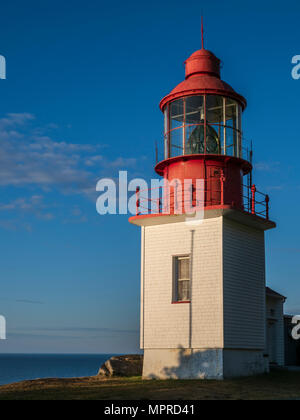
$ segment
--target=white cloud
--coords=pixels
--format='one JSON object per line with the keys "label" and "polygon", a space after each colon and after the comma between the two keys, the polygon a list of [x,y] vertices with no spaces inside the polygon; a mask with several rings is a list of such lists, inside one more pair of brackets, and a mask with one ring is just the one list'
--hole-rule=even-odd
{"label": "white cloud", "polygon": [[4,118],[0,119],[0,186],[7,187],[26,187],[35,186],[47,191],[56,188],[61,192],[67,194],[82,194],[87,196],[94,195],[96,182],[103,171],[128,168],[134,167],[137,163],[136,159],[125,159],[121,157],[111,161],[98,154],[100,146],[88,144],[77,144],[54,140],[48,136],[43,134],[41,128],[36,135],[36,129],[30,126],[30,122],[34,120],[34,116],[27,113],[22,114],[9,114]]}
{"label": "white cloud", "polygon": [[[13,195],[17,192],[21,197],[8,200],[0,199],[0,212],[1,216],[0,227],[11,230],[24,229],[31,232],[31,222],[24,220],[26,215],[32,215],[41,220],[50,221],[57,217],[56,207],[61,207],[51,203],[47,197],[47,193],[58,192],[64,195],[79,195],[95,201],[97,197],[96,186],[97,181],[103,177],[115,178],[120,170],[130,170],[137,168],[139,160],[132,158],[115,156],[112,161],[98,152],[107,146],[106,145],[78,144],[68,142],[64,140],[58,140],[48,135],[50,129],[53,136],[57,128],[56,124],[49,123],[43,127],[38,126],[34,115],[27,113],[10,113],[0,120],[0,188],[9,188]],[[83,223],[88,220],[80,209],[71,207],[71,209],[64,209],[63,223]],[[14,213],[20,213],[24,216],[22,220],[15,214],[13,218],[9,217],[9,213]],[[142,156],[141,161],[146,160]]]}
{"label": "white cloud", "polygon": [[13,126],[22,126],[28,122],[34,120],[35,116],[29,113],[8,113],[5,118],[0,119],[0,128],[1,130],[6,129]]}
{"label": "white cloud", "polygon": [[[44,197],[39,195],[34,195],[28,198],[19,198],[12,201],[8,203],[0,203],[0,212],[10,212],[14,211],[23,213],[24,214],[32,214],[41,220],[49,221],[54,219],[55,217],[53,213],[49,212],[49,207],[55,208],[56,206],[43,203]],[[11,223],[2,225],[2,227],[5,227],[10,230],[15,229],[19,223]],[[26,228],[27,225],[21,225]],[[30,231],[31,229],[25,229]]]}
{"label": "white cloud", "polygon": [[280,162],[262,162],[264,161],[255,163],[254,167],[256,170],[266,172],[270,172],[277,171],[280,165]]}

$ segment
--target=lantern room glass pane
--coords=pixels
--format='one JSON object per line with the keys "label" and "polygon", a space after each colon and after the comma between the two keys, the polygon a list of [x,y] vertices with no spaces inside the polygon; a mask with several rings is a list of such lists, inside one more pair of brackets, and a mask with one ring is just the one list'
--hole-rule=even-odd
{"label": "lantern room glass pane", "polygon": [[223,124],[224,119],[223,114],[223,97],[217,96],[208,95],[206,99],[206,119],[209,125],[210,124]]}
{"label": "lantern room glass pane", "polygon": [[226,101],[226,126],[237,128],[238,122],[237,124],[238,118],[238,107],[237,103],[233,100],[229,98],[227,98]]}
{"label": "lantern room glass pane", "polygon": [[203,123],[205,118],[204,113],[204,97],[202,96],[193,96],[191,97],[187,97],[186,100],[186,119],[185,121],[186,125]]}
{"label": "lantern room glass pane", "polygon": [[[238,106],[238,110],[237,127],[238,131],[237,135],[238,147],[238,157],[243,158],[243,153],[242,134],[242,108],[239,104]],[[247,159],[248,157],[246,156],[245,158]]]}
{"label": "lantern room glass pane", "polygon": [[240,124],[239,109],[237,102],[229,98],[226,98],[225,107],[226,136],[226,155],[228,155],[236,157],[240,157],[240,142],[238,129]]}
{"label": "lantern room glass pane", "polygon": [[238,136],[238,132],[235,130],[231,128],[227,127],[226,130],[226,155],[232,156],[234,157],[238,157],[238,149],[237,151],[238,145],[238,141],[237,143]]}
{"label": "lantern room glass pane", "polygon": [[170,108],[170,117],[171,121],[170,128],[171,130],[182,126],[184,122],[184,99],[180,99],[171,103]]}
{"label": "lantern room glass pane", "polygon": [[174,157],[179,156],[184,154],[183,145],[183,127],[180,127],[180,128],[172,130],[170,133],[170,157]]}
{"label": "lantern room glass pane", "polygon": [[224,122],[224,102],[223,97],[215,95],[208,95],[206,98],[206,120],[207,124],[206,133],[206,153],[211,154],[221,154],[221,129],[220,129]]}
{"label": "lantern room glass pane", "polygon": [[169,136],[167,133],[164,137],[164,159],[168,159],[169,157]]}
{"label": "lantern room glass pane", "polygon": [[237,129],[241,132],[242,132],[242,108],[239,104],[238,106],[238,115],[237,122],[238,120],[238,125]]}
{"label": "lantern room glass pane", "polygon": [[204,152],[204,123],[196,125],[190,125],[186,126],[186,136],[185,153],[189,155],[192,154],[203,154]]}
{"label": "lantern room glass pane", "polygon": [[168,126],[169,122],[169,117],[168,119],[169,115],[168,117],[169,106],[167,105],[164,111],[164,135],[165,133],[166,135],[169,130]]}
{"label": "lantern room glass pane", "polygon": [[211,154],[221,154],[221,137],[219,133],[220,126],[215,126],[208,124],[207,123],[206,132],[206,153]]}
{"label": "lantern room glass pane", "polygon": [[204,154],[204,132],[205,120],[204,97],[202,96],[192,96],[186,98],[186,109],[185,132],[185,154]]}

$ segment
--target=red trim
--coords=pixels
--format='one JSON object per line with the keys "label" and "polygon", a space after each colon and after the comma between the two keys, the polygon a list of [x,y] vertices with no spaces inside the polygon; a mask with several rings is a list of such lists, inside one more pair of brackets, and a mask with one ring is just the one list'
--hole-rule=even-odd
{"label": "red trim", "polygon": [[175,100],[181,98],[190,96],[207,95],[215,95],[224,97],[228,97],[237,101],[241,105],[243,110],[245,110],[247,103],[246,99],[237,93],[233,91],[233,92],[222,89],[210,89],[206,88],[200,89],[202,88],[196,89],[198,88],[185,91],[181,91],[167,95],[160,103],[159,106],[163,113],[166,105]]}
{"label": "red trim", "polygon": [[248,174],[252,169],[252,165],[247,161],[243,159],[227,155],[216,155],[195,154],[191,155],[182,155],[166,159],[160,162],[155,166],[155,170],[158,175],[163,175],[164,168],[172,163],[180,161],[195,160],[214,160],[223,161],[227,162],[233,160],[240,164],[244,172],[244,175]]}
{"label": "red trim", "polygon": [[[181,216],[179,213],[179,215],[167,213],[155,213],[151,214],[142,214],[130,217],[129,220],[129,222],[134,222],[135,220],[139,220],[151,218],[160,217],[180,216]],[[236,208],[230,205],[217,205],[215,206],[205,206],[204,211],[208,210],[227,209],[234,209]],[[185,215],[185,213],[184,213],[181,215]]]}
{"label": "red trim", "polygon": [[[147,219],[150,218],[160,217],[181,216],[168,213],[158,213],[156,214],[144,214],[136,216],[133,216],[129,218],[129,222],[133,222],[137,220]],[[226,210],[237,210],[235,207],[230,205],[217,205],[215,206],[205,206],[204,210],[206,211],[211,210],[217,210],[221,209]],[[268,221],[265,217],[261,217],[260,215],[250,213],[247,211],[238,209],[238,211],[239,211],[244,214],[265,222]],[[274,223],[275,226],[275,222],[271,222],[269,223]]]}

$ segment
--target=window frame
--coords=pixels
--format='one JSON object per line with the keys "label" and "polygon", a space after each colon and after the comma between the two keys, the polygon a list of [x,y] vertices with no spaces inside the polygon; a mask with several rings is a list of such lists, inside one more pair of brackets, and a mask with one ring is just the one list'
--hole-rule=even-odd
{"label": "window frame", "polygon": [[[189,254],[181,254],[177,255],[173,255],[172,260],[173,285],[172,290],[172,304],[179,304],[190,303],[191,301],[191,294],[190,296],[191,290],[191,255]],[[178,261],[181,259],[188,259],[189,261],[189,278],[187,279],[179,279],[178,266]],[[179,300],[178,297],[178,285],[180,281],[189,281],[189,293],[190,297],[189,300]]]}

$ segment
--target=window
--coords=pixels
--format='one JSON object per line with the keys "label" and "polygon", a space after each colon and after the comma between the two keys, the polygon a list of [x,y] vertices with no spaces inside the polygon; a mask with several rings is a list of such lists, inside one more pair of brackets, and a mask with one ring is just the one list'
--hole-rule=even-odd
{"label": "window", "polygon": [[183,142],[184,138],[183,137],[184,133],[183,129],[184,123],[184,99],[180,99],[175,101],[170,104],[170,157],[174,157],[178,156],[183,155]]}
{"label": "window", "polygon": [[176,302],[185,302],[190,301],[190,256],[183,256],[179,257],[174,257],[174,293],[173,300]]}

